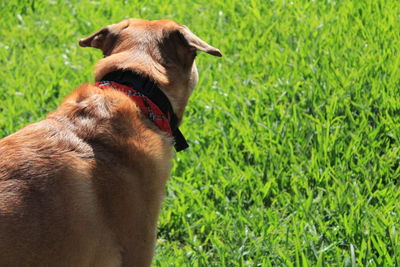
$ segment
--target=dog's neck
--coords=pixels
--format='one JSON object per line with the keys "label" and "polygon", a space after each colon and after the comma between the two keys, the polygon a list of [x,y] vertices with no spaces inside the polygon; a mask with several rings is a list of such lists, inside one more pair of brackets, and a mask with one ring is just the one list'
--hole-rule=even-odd
{"label": "dog's neck", "polygon": [[132,70],[135,72],[152,78],[163,92],[168,98],[180,122],[181,120],[190,95],[189,90],[187,90],[189,78],[188,71],[183,71],[173,66],[166,67],[145,53],[128,51],[130,52],[119,52],[106,57],[97,62],[94,73],[96,81],[101,81],[102,78],[109,73],[118,70]]}
{"label": "dog's neck", "polygon": [[180,151],[187,148],[188,145],[184,137],[180,131],[178,127],[179,121],[167,96],[160,89],[155,82],[148,77],[141,75],[130,70],[116,70],[105,75],[100,81],[110,81],[118,83],[129,87],[141,93],[158,107],[169,121],[170,126],[174,140],[174,145],[176,150]]}

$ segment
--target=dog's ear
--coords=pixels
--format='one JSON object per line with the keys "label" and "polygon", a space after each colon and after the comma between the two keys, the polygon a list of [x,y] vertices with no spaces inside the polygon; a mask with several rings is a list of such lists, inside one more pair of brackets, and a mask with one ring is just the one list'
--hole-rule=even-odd
{"label": "dog's ear", "polygon": [[179,31],[182,36],[192,50],[198,51],[202,51],[217,57],[222,57],[220,50],[210,45],[204,41],[202,40],[192,32],[185,26],[184,25],[180,25]]}
{"label": "dog's ear", "polygon": [[79,41],[79,45],[82,47],[92,47],[97,48],[102,50],[104,55],[107,56],[109,55],[111,51],[114,46],[116,39],[116,35],[115,35],[110,31],[109,27],[104,27],[98,31]]}

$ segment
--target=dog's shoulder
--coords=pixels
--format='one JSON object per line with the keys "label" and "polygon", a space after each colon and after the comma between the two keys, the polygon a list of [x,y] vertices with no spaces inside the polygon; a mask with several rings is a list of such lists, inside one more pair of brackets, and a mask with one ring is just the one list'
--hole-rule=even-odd
{"label": "dog's shoulder", "polygon": [[[64,124],[56,121],[47,119],[27,126],[13,134],[0,140],[0,155],[2,155],[0,162],[0,180],[9,180],[17,177],[22,180],[27,179],[31,180],[38,177],[51,175],[72,164],[75,159],[90,159],[94,157],[90,147],[77,136]],[[70,160],[71,164],[65,164]]]}

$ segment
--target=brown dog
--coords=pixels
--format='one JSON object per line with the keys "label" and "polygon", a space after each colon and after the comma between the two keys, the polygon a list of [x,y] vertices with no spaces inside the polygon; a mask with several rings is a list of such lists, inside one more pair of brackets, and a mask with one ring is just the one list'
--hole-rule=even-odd
{"label": "brown dog", "polygon": [[[197,72],[194,62],[196,51],[200,50],[216,56],[221,56],[219,50],[202,41],[187,28],[169,20],[151,21],[136,19],[130,19],[108,26],[80,41],[80,45],[102,49],[105,57],[98,62],[95,71],[96,81],[110,80],[123,86],[115,91],[107,82],[101,85],[83,85],[66,98],[62,105],[45,120],[28,126],[0,141],[0,266],[150,266],[155,242],[156,224],[165,185],[169,174],[172,155],[173,138],[182,149],[186,145],[176,126],[181,119],[189,97],[197,81]],[[137,87],[134,93],[128,88],[130,81]],[[157,121],[157,115],[162,117],[161,124]],[[168,99],[172,107],[168,106]]]}

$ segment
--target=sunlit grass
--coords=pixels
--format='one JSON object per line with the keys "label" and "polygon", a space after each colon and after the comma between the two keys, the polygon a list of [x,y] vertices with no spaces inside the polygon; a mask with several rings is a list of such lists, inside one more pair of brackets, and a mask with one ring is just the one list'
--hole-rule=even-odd
{"label": "sunlit grass", "polygon": [[77,40],[104,26],[119,21],[126,17],[137,17],[149,19],[170,18],[186,25],[199,36],[223,52],[223,59],[200,54],[197,59],[200,81],[187,110],[182,128],[191,146],[190,150],[176,155],[160,220],[155,266],[324,266],[328,265],[351,266],[394,266],[400,264],[400,191],[397,184],[399,180],[400,142],[400,5],[396,0],[332,1],[171,1],[11,1],[0,1],[0,136],[5,136],[19,129],[28,123],[42,119],[59,104],[63,97],[83,82],[93,81],[92,72],[94,63],[101,58],[101,52],[77,47]]}

